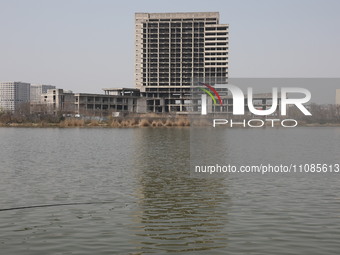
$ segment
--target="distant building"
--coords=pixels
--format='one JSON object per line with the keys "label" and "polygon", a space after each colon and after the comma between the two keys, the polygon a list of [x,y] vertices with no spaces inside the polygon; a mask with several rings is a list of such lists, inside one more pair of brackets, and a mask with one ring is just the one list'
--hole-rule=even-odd
{"label": "distant building", "polygon": [[0,111],[8,111],[15,112],[19,107],[25,103],[29,103],[30,99],[30,83],[18,82],[1,82],[0,85]]}
{"label": "distant building", "polygon": [[147,111],[152,112],[187,112],[190,107],[191,92],[190,91],[194,79],[203,79],[211,84],[216,80],[226,79],[228,75],[229,25],[225,24],[219,24],[219,12],[189,12],[187,13],[135,13],[135,83],[141,94],[147,101]]}
{"label": "distant building", "polygon": [[45,109],[41,109],[47,112],[56,114],[60,112],[69,113],[74,113],[75,107],[74,103],[75,99],[73,92],[61,89],[49,89],[46,91],[48,92],[41,95],[42,99],[41,100],[41,104],[45,106]]}
{"label": "distant building", "polygon": [[135,113],[140,111],[140,105],[139,101],[144,100],[140,98],[139,91],[135,89],[104,89],[106,95],[100,94],[91,94],[81,93],[75,94],[75,113],[82,115],[97,116],[99,115],[104,116],[111,116],[115,113]]}
{"label": "distant building", "polygon": [[337,89],[336,92],[336,104],[339,105],[340,105],[340,89]]}
{"label": "distant building", "polygon": [[37,104],[41,103],[41,95],[47,93],[48,89],[54,89],[57,87],[50,85],[37,84],[33,84],[31,85],[30,94],[30,100],[31,104]]}
{"label": "distant building", "polygon": [[75,93],[61,89],[49,89],[46,93],[42,94],[41,104],[33,104],[31,108],[32,112],[39,113],[48,113],[56,114],[60,113],[65,114],[91,116],[111,116],[115,114],[118,115],[128,113],[146,113],[146,100],[140,97],[140,93],[138,89],[122,88],[113,88],[109,89],[104,89],[105,94]]}

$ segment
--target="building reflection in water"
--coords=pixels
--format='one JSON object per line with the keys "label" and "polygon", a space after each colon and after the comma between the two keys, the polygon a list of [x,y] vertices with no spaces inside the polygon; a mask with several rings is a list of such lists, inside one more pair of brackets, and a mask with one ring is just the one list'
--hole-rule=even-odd
{"label": "building reflection in water", "polygon": [[140,253],[149,252],[183,252],[194,253],[222,249],[228,245],[228,238],[226,228],[228,220],[228,209],[231,205],[228,193],[227,179],[203,179],[190,177],[189,170],[189,152],[190,128],[142,128],[135,131],[136,146],[135,151],[135,171],[137,180],[136,195],[138,199],[138,210],[132,212],[133,226],[137,241],[133,244]]}

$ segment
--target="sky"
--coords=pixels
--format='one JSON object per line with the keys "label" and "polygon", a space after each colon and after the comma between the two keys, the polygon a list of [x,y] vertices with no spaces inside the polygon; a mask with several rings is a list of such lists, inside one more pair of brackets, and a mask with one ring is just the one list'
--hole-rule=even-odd
{"label": "sky", "polygon": [[0,0],[0,81],[19,81],[42,84],[49,84],[76,92],[102,93],[102,88],[115,87],[134,87],[134,12],[195,12],[216,11],[220,13],[220,23],[230,25],[229,70],[229,77],[290,77],[340,77],[340,14],[340,1],[334,0],[315,1],[311,0],[282,0],[278,1],[268,0],[225,0],[193,1],[181,0],[163,1],[149,0],[137,1],[89,0]]}

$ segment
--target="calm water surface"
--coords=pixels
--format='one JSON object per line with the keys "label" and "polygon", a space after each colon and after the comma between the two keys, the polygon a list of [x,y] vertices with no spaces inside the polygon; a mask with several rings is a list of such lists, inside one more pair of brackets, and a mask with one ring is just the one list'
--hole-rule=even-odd
{"label": "calm water surface", "polygon": [[[338,254],[340,247],[340,174],[288,174],[284,175],[228,174],[220,178],[194,178],[189,175],[190,143],[190,128],[88,129],[58,129],[0,128],[0,209],[46,205],[60,205],[49,207],[41,207],[0,211],[0,254],[7,254],[178,254]],[[218,150],[219,156],[227,159],[231,162],[244,162],[248,164],[261,162],[322,161],[333,162],[340,161],[340,128],[296,128],[292,129],[245,129],[219,130],[219,135],[224,145],[223,150]],[[208,129],[200,135],[210,141],[216,139],[216,133]]]}

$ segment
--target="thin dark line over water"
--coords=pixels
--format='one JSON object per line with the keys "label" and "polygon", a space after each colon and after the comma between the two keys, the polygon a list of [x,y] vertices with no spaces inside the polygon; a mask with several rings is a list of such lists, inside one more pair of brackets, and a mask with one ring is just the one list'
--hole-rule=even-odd
{"label": "thin dark line over water", "polygon": [[52,207],[63,206],[83,205],[103,204],[114,203],[114,201],[105,201],[101,202],[91,202],[73,203],[69,203],[53,204],[35,205],[30,206],[26,206],[18,207],[8,208],[0,209],[0,211],[4,211],[19,210],[29,209],[36,208]]}

